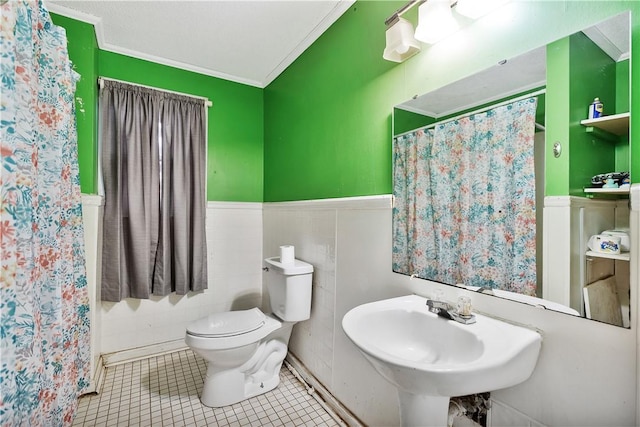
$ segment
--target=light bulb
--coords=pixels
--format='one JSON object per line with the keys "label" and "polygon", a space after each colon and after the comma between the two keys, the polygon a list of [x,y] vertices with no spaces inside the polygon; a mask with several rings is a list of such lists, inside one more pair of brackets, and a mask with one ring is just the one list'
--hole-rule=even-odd
{"label": "light bulb", "polygon": [[425,43],[433,44],[457,31],[458,24],[452,14],[449,0],[428,0],[419,7],[419,23],[415,33],[415,38]]}

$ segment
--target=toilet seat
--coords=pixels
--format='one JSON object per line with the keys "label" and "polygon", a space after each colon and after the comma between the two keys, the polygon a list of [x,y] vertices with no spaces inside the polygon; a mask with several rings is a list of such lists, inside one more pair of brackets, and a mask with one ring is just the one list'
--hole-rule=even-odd
{"label": "toilet seat", "polygon": [[193,322],[187,326],[187,332],[193,335],[201,337],[209,337],[213,338],[234,336],[250,332],[260,328],[265,325],[266,317],[262,311],[257,308],[247,310],[233,311],[217,313],[212,314],[206,317]]}
{"label": "toilet seat", "polygon": [[187,327],[187,344],[191,346],[210,350],[219,349],[229,349],[257,343],[272,332],[281,327],[282,323],[274,318],[266,315],[258,307],[248,310],[232,311],[213,314],[190,323]]}

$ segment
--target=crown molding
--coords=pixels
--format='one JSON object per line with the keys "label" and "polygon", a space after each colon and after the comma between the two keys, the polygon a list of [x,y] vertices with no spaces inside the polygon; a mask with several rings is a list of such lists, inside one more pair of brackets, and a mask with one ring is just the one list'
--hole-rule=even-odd
{"label": "crown molding", "polygon": [[101,18],[49,2],[44,1],[48,11],[73,19],[93,25],[98,46],[102,50],[185,70],[263,89],[274,80],[290,65],[340,17],[354,4],[356,0],[340,0],[331,11],[267,76],[264,81],[252,80],[181,62],[125,48],[106,42]]}

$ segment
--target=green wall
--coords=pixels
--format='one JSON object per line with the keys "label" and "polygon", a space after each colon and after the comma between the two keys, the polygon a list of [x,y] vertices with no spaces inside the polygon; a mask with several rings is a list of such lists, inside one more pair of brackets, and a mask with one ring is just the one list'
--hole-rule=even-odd
{"label": "green wall", "polygon": [[[629,112],[630,100],[630,87],[629,83],[630,71],[630,60],[618,61],[616,67],[616,97],[615,114]],[[631,162],[630,151],[629,136],[620,137],[620,141],[616,144],[615,163],[615,171],[629,171]]]}
{"label": "green wall", "polygon": [[264,117],[262,89],[114,53],[99,50],[95,41],[93,26],[69,18],[53,15],[55,23],[64,27],[67,31],[70,55],[76,69],[82,76],[77,95],[82,99],[87,113],[78,112],[78,124],[80,147],[80,168],[82,192],[95,194],[97,178],[97,77],[101,76],[204,97],[213,102],[208,115],[208,200],[261,202],[263,193],[263,121]]}
{"label": "green wall", "polygon": [[265,90],[265,201],[279,201],[382,194],[391,192],[391,117],[396,70],[395,64],[382,60],[382,49],[384,45],[384,18],[392,11],[402,6],[403,2],[358,2],[353,6],[270,85]]}
{"label": "green wall", "polygon": [[[559,39],[548,48],[547,55],[563,63],[567,72],[548,85],[545,104],[547,128],[560,129],[553,137],[563,142],[564,154],[556,160],[551,153],[552,141],[547,131],[546,168],[546,193],[550,195],[566,195],[580,192],[593,174],[603,172],[600,162],[596,167],[591,160],[596,143],[588,142],[587,149],[567,142],[574,136],[568,125],[586,117],[586,108],[594,96],[606,97],[592,84],[588,102],[569,99],[570,75],[570,41],[567,36],[625,10],[632,10],[632,34],[634,50],[640,45],[640,2],[612,1],[566,1],[513,2],[503,8],[512,14],[505,21],[492,25],[487,23],[491,16],[470,24],[456,35],[433,46],[423,46],[423,51],[401,64],[384,61],[382,55],[384,44],[384,20],[406,2],[359,1],[351,8],[277,79],[265,89],[265,201],[301,200],[391,193],[390,151],[391,145],[389,122],[393,106],[419,94],[425,93],[491,66],[501,59],[515,56]],[[636,150],[612,145],[603,151],[607,158],[604,168],[613,170],[628,153]],[[640,176],[640,160],[631,166],[632,175]],[[640,90],[638,95],[632,94],[632,104],[640,107]],[[614,96],[607,104],[613,106],[621,102]],[[564,105],[564,112],[554,114],[552,106],[558,109]],[[632,67],[637,82],[640,67]],[[632,126],[632,133],[640,134],[640,126]]]}
{"label": "green wall", "polygon": [[630,89],[629,85],[630,69],[630,62],[627,58],[626,60],[622,60],[616,63],[616,75],[615,79],[616,83],[616,95],[615,110],[611,112],[617,114],[619,113],[628,112],[630,103]]}
{"label": "green wall", "polygon": [[209,108],[208,127],[208,200],[229,201],[262,201],[263,154],[263,93],[261,89],[163,65],[105,51],[99,51],[99,71],[101,76],[199,96],[207,97],[214,105]]}
{"label": "green wall", "polygon": [[592,176],[597,174],[615,171],[615,142],[601,138],[599,134],[587,132],[580,122],[588,117],[588,105],[598,96],[608,110],[604,114],[613,114],[616,96],[616,63],[581,32],[570,37],[570,120],[569,124],[570,163],[569,194],[584,196],[583,188],[589,185]]}
{"label": "green wall", "polygon": [[[570,120],[569,94],[570,86],[570,59],[568,54],[570,47],[569,38],[564,38],[547,46],[547,68],[546,125],[546,132],[547,148],[545,156],[545,195],[569,195],[569,179],[570,175],[569,164],[570,149],[569,144],[569,129],[567,125]],[[556,159],[548,148],[557,142],[561,144],[562,154]]]}
{"label": "green wall", "polygon": [[81,75],[76,87],[76,106],[78,145],[78,152],[80,168],[80,180],[82,193],[95,194],[97,190],[97,177],[95,172],[97,165],[97,88],[96,81],[98,74],[98,49],[93,25],[73,20],[67,17],[51,14],[54,24],[65,28],[68,40],[68,47],[69,55],[73,63],[73,69]]}
{"label": "green wall", "polygon": [[[100,75],[207,97],[214,103],[209,112],[208,199],[227,201],[277,201],[387,194],[391,192],[391,118],[393,106],[414,96],[427,92],[494,65],[497,61],[563,38],[616,13],[632,9],[632,57],[640,58],[640,2],[616,1],[564,1],[512,2],[502,8],[512,13],[506,21],[495,25],[487,23],[491,16],[470,23],[459,33],[432,46],[423,46],[422,52],[402,64],[382,60],[385,34],[384,19],[406,3],[402,1],[358,1],[267,88],[261,89],[99,50],[91,25],[56,15],[53,21],[67,29],[70,55],[82,79],[78,85],[78,127],[82,191],[95,194],[97,162],[96,79]],[[547,195],[566,195],[578,190],[578,182],[593,174],[592,169],[580,166],[580,146],[568,146],[565,153],[575,155],[571,164],[567,155],[555,160],[550,154],[553,141],[547,134]],[[578,120],[570,108],[579,107],[581,116],[588,102],[563,100],[562,92],[570,86],[569,74],[549,85],[546,103],[547,128],[553,128],[553,121],[568,123]],[[630,143],[613,144],[615,152],[612,169],[618,169],[640,146],[640,115],[632,118]],[[620,75],[630,68],[634,81],[640,81],[640,67],[619,64],[615,72]],[[604,103],[617,109],[625,102],[619,88],[613,99]],[[571,139],[569,126],[556,127],[560,132],[552,137],[564,141]],[[632,91],[628,103],[640,109],[640,91]],[[551,114],[549,105],[567,105],[567,114]],[[561,55],[563,46],[552,44],[547,51],[549,57]],[[640,176],[640,160],[630,165],[632,176]],[[405,16],[415,21],[414,12]]]}
{"label": "green wall", "polygon": [[590,178],[597,174],[618,171],[629,171],[629,153],[627,136],[620,138],[597,131],[587,133],[587,128],[581,125],[580,121],[588,117],[588,105],[598,96],[603,103],[606,116],[629,111],[629,92],[628,61],[618,64],[581,32],[547,45],[547,80],[549,97],[547,121],[547,141],[561,141],[563,152],[559,159],[547,154],[547,168],[546,195],[569,195],[584,196],[583,188],[589,185]]}
{"label": "green wall", "polygon": [[437,120],[432,117],[425,115],[412,112],[398,108],[394,108],[392,117],[393,123],[393,135],[396,135],[411,131],[434,123]]}

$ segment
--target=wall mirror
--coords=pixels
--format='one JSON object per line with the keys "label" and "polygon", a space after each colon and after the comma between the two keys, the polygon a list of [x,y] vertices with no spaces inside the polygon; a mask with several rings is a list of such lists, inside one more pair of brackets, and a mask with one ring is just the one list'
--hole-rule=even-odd
{"label": "wall mirror", "polygon": [[[591,187],[591,177],[600,173],[629,171],[630,161],[628,135],[630,88],[630,13],[626,12],[547,45],[513,58],[506,58],[490,68],[396,106],[393,113],[394,176],[393,267],[394,272],[457,286],[573,315],[625,327],[629,326],[629,259],[602,259],[589,253],[588,236],[609,229],[629,229],[628,190],[604,197],[585,192],[584,187]],[[605,117],[622,116],[622,130],[600,129],[598,124],[583,122],[595,97],[599,97],[605,105]],[[549,205],[560,200],[569,201],[570,223],[558,223],[556,217],[545,213]],[[483,236],[485,248],[475,247],[470,254],[454,246],[479,238]],[[570,177],[559,187],[555,168],[568,167]],[[525,139],[507,147],[503,143],[516,137]],[[567,134],[567,141],[554,141],[558,132]],[[439,143],[451,152],[436,162],[442,150]],[[465,175],[477,167],[476,178]],[[589,141],[582,146],[577,145],[580,138]],[[465,206],[472,194],[476,199]],[[478,205],[478,193],[484,197]],[[463,175],[466,182],[456,180]],[[507,174],[497,174],[507,168]]]}

